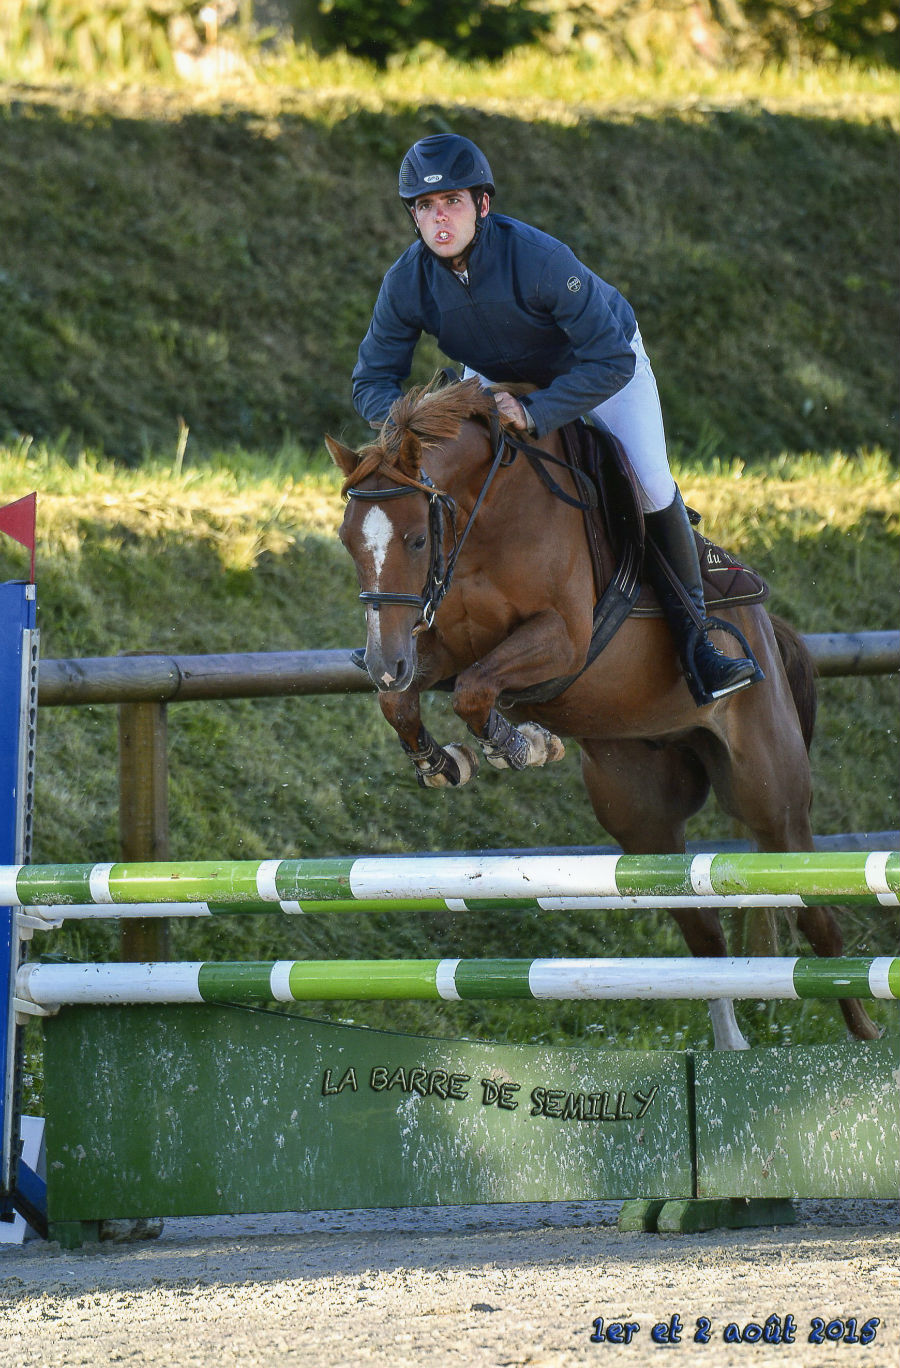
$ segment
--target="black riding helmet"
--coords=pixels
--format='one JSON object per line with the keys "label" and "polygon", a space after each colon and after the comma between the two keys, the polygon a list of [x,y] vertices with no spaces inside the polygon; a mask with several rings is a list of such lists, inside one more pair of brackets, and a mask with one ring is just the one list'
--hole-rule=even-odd
{"label": "black riding helmet", "polygon": [[399,176],[399,194],[409,207],[417,197],[430,191],[462,189],[484,189],[493,197],[495,190],[492,173],[486,157],[475,144],[465,137],[453,134],[437,134],[417,141],[406,154],[401,165]]}
{"label": "black riding helmet", "polygon": [[461,135],[451,134],[437,134],[419,140],[409,149],[402,162],[399,174],[399,194],[415,223],[414,202],[417,197],[432,192],[463,189],[470,189],[475,200],[477,211],[475,235],[469,249],[475,245],[481,232],[483,217],[480,206],[484,191],[491,197],[496,194],[489,162],[476,144]]}

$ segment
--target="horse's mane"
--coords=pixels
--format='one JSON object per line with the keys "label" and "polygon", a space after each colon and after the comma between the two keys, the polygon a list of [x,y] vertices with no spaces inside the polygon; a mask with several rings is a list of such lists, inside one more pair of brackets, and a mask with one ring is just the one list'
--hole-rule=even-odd
{"label": "horse's mane", "polygon": [[[492,394],[484,388],[476,376],[460,382],[435,389],[436,377],[428,384],[414,388],[395,401],[374,442],[360,448],[357,465],[343,483],[342,494],[346,497],[351,489],[372,473],[380,473],[399,482],[429,492],[417,477],[421,453],[443,441],[456,438],[464,421],[474,418],[488,419],[496,410]],[[415,460],[410,459],[414,450]]]}

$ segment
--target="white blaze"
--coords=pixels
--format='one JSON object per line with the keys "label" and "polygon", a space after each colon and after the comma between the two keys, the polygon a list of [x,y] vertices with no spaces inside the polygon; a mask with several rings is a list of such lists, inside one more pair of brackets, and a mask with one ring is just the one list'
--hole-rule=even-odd
{"label": "white blaze", "polygon": [[379,578],[393,533],[392,524],[381,507],[374,505],[367,513],[363,522],[362,531],[365,544],[373,559],[374,575],[373,591],[379,590]]}
{"label": "white blaze", "polygon": [[[392,524],[382,508],[374,504],[366,514],[362,527],[364,543],[372,557],[374,574],[372,592],[377,592],[380,587],[380,576],[393,533]],[[381,650],[379,613],[370,607],[367,611],[367,622],[371,645],[379,655]],[[383,682],[390,683],[392,678],[388,677]]]}

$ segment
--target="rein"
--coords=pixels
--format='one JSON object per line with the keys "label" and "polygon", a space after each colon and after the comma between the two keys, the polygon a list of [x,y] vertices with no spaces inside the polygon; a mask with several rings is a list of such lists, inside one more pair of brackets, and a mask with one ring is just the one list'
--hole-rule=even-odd
{"label": "rein", "polygon": [[[522,453],[551,494],[565,503],[584,512],[598,506],[597,490],[588,476],[576,466],[539,448],[532,445],[525,440],[507,431],[505,435],[506,444],[516,453]],[[547,462],[566,469],[573,479],[576,487],[582,493],[582,499],[575,498],[566,493],[547,470]]]}

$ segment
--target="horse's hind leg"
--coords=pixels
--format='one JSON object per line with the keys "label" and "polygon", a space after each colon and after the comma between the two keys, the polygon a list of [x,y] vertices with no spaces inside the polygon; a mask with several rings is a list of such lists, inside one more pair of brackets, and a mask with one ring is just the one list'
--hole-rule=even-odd
{"label": "horse's hind leg", "polygon": [[[797,925],[808,940],[816,955],[823,957],[840,956],[843,952],[843,936],[837,919],[829,907],[804,907],[797,912]],[[861,1040],[872,1040],[880,1038],[882,1031],[871,1018],[859,999],[839,999],[838,1003],[847,1026],[852,1035]]]}
{"label": "horse's hind leg", "polygon": [[[656,747],[641,741],[602,742],[582,740],[582,775],[597,819],[628,854],[681,853],[685,848],[685,828],[688,818],[702,807],[710,787],[704,769],[692,752],[672,746]],[[671,913],[679,927],[690,952],[695,957],[724,957],[729,953],[718,912],[708,907],[691,910],[672,909]],[[732,1050],[749,1048],[736,1020],[733,1004],[729,999],[708,1000],[715,1048]]]}
{"label": "horse's hind leg", "polygon": [[[789,697],[778,708],[778,666],[768,661],[766,683],[728,702],[728,744],[709,735],[697,744],[721,806],[750,829],[760,852],[811,851],[814,847],[810,816],[812,790],[808,756]],[[838,922],[828,907],[809,907],[797,911],[797,924],[816,954],[827,958],[841,955],[844,943]],[[860,1040],[876,1039],[882,1034],[859,999],[840,999],[839,1005],[850,1032]]]}
{"label": "horse's hind leg", "polygon": [[692,753],[672,746],[637,740],[603,741],[578,739],[582,754],[582,777],[595,814],[600,823],[629,854],[680,853],[684,851],[687,819],[702,807],[709,790],[709,783],[704,771]]}

